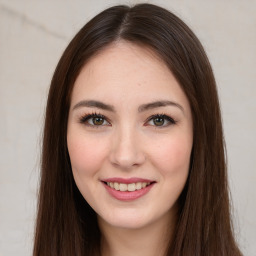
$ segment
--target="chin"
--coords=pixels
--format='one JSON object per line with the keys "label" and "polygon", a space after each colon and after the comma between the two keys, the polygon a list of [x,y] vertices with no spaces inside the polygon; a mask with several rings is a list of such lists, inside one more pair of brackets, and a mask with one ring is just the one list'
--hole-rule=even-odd
{"label": "chin", "polygon": [[108,222],[108,226],[109,225],[116,228],[123,229],[129,229],[131,230],[140,229],[148,225],[147,224],[147,223],[140,221],[137,222],[133,221],[121,220],[117,220],[119,221]]}
{"label": "chin", "polygon": [[126,229],[140,229],[145,227],[155,222],[157,218],[155,218],[151,216],[145,216],[145,214],[139,214],[138,212],[126,213],[122,212],[124,213],[116,214],[111,214],[108,216],[103,216],[99,217],[99,222],[105,225],[106,225],[117,228]]}

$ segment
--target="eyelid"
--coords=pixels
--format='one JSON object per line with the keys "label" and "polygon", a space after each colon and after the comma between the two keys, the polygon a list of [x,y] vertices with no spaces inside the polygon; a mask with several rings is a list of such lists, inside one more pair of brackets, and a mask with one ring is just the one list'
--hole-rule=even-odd
{"label": "eyelid", "polygon": [[[86,114],[80,117],[79,120],[80,123],[85,125],[98,128],[102,126],[110,126],[111,124],[109,120],[103,115],[99,113],[89,113],[91,114]],[[108,123],[108,125],[104,124],[100,125],[93,125],[88,123],[88,120],[92,118],[96,118],[99,117],[103,119]]]}
{"label": "eyelid", "polygon": [[[99,113],[92,113],[83,115],[79,118],[79,122],[82,124],[95,128],[98,128],[106,126],[112,126],[110,121],[106,116]],[[175,119],[170,116],[166,114],[154,114],[147,118],[145,122],[145,126],[153,126],[159,128],[161,128],[168,127],[168,126],[176,124],[177,122]],[[102,124],[98,125],[94,124],[91,124],[87,121],[93,118],[97,118],[98,117],[104,119],[104,122],[107,122],[107,124]],[[166,123],[162,125],[149,124],[149,122],[156,118],[161,118],[165,120],[165,123],[167,120],[167,125]]]}
{"label": "eyelid", "polygon": [[166,127],[170,125],[174,125],[178,122],[176,120],[168,115],[164,114],[155,114],[153,115],[152,115],[148,118],[147,119],[145,122],[146,124],[155,118],[163,118],[163,119],[168,121],[168,122],[167,126],[166,124],[161,126],[151,125],[159,128],[163,128]]}

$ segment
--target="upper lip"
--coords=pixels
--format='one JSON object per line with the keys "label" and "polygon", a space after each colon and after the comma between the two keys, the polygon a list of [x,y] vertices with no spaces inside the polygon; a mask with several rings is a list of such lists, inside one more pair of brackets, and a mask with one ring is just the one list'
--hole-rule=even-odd
{"label": "upper lip", "polygon": [[151,183],[156,181],[148,179],[134,177],[130,178],[112,177],[114,178],[111,178],[103,179],[102,182],[114,182],[126,184],[141,182],[146,182],[146,183],[150,182]]}

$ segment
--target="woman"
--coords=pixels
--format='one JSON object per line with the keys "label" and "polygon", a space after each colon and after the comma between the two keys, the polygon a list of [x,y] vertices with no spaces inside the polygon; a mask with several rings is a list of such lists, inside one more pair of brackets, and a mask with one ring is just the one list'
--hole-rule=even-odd
{"label": "woman", "polygon": [[210,64],[200,43],[191,30],[176,16],[164,9],[150,4],[141,4],[130,8],[126,6],[118,6],[107,9],[95,17],[82,28],[70,43],[60,60],[53,77],[48,97],[43,144],[41,184],[34,250],[34,256],[53,255],[180,255],[224,255],[241,255],[233,236],[230,215],[222,126],[216,85]]}

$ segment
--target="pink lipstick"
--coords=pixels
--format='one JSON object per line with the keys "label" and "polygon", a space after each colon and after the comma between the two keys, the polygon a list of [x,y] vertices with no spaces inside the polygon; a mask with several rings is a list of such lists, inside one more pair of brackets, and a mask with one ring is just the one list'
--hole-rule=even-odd
{"label": "pink lipstick", "polygon": [[129,201],[137,199],[147,194],[156,182],[148,179],[136,178],[131,178],[127,179],[115,177],[116,178],[111,178],[102,180],[103,185],[111,196],[118,200],[125,201]]}

